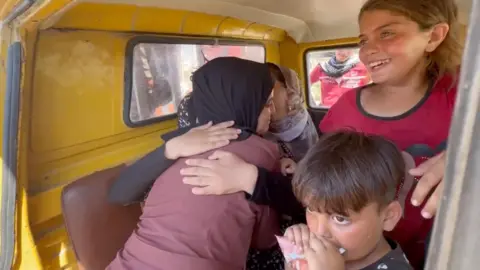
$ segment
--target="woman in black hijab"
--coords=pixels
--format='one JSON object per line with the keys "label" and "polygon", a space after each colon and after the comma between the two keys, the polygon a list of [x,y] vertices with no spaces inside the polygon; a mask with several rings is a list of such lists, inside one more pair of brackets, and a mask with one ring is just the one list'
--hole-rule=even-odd
{"label": "woman in black hijab", "polygon": [[[189,94],[180,102],[178,110],[178,130],[162,135],[162,139],[166,142],[174,138],[181,142],[179,136],[200,128],[203,132],[199,137],[205,140],[209,134],[208,140],[212,143],[205,144],[200,147],[182,155],[184,157],[190,156],[227,145],[230,140],[247,136],[252,130],[244,125],[248,121],[250,125],[255,125],[254,120],[246,119],[242,116],[236,121],[234,127],[227,129],[229,121],[234,120],[232,112],[243,102],[239,100],[231,100],[232,92],[244,89],[250,89],[252,83],[263,75],[256,73],[259,67],[263,69],[268,65],[232,57],[215,58],[214,65],[206,64],[192,76],[193,88],[202,91],[206,88],[208,78],[203,75],[207,72],[217,79],[221,76],[223,81],[212,82],[219,95],[227,98],[225,105],[217,107],[218,103],[211,97],[215,93],[207,89],[204,96],[197,97],[197,111],[194,107],[194,91]],[[174,163],[177,157],[167,158],[165,152],[168,144],[164,144],[132,164],[120,174],[110,189],[108,200],[113,203],[126,205],[137,202],[142,202],[145,194],[158,176]],[[260,99],[260,92],[256,92],[245,98],[247,112],[253,101]],[[210,120],[214,125],[208,134],[204,129],[205,123],[198,120],[203,117]],[[227,86],[226,81],[237,78],[236,85]],[[218,115],[204,115],[210,112],[212,107],[219,111]],[[277,75],[270,72],[271,82],[278,80]],[[266,131],[268,127],[264,125],[262,129]],[[248,114],[257,114],[252,111]],[[241,131],[240,137],[236,134]],[[269,115],[263,117],[269,119]],[[236,129],[243,127],[243,130]]]}
{"label": "woman in black hijab", "polygon": [[[266,206],[260,206],[246,201],[243,192],[222,196],[195,196],[189,187],[183,184],[180,170],[185,167],[185,160],[179,159],[157,178],[146,200],[138,228],[131,236],[116,258],[107,269],[210,269],[243,269],[249,247],[270,248],[277,244],[274,235],[278,226],[275,213]],[[190,126],[173,132],[171,136],[179,135],[198,125],[202,125],[212,121],[214,124],[234,119],[236,127],[242,131],[237,140],[224,148],[253,164],[273,171],[278,169],[279,152],[276,144],[257,136],[268,130],[270,117],[269,101],[273,86],[273,80],[266,65],[236,58],[218,58],[209,62],[193,74],[193,90],[189,102],[191,107]],[[206,157],[209,153],[197,156]]]}

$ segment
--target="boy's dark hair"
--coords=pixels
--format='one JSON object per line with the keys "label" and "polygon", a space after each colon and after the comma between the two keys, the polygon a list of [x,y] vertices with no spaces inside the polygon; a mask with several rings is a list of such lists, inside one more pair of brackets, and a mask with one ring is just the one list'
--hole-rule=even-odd
{"label": "boy's dark hair", "polygon": [[351,131],[343,131],[323,135],[315,145],[307,153],[297,168],[293,180],[293,188],[296,198],[312,211],[332,213],[348,216],[350,211],[358,212],[370,203],[378,203],[379,207],[386,206],[396,198],[397,189],[405,175],[405,164],[402,154],[395,145],[379,136],[363,134]]}

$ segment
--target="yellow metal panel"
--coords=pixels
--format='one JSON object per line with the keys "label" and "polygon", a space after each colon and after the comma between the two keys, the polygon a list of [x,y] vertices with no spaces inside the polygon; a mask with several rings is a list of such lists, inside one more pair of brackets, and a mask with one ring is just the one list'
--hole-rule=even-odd
{"label": "yellow metal panel", "polygon": [[22,187],[17,194],[17,203],[16,208],[17,216],[16,220],[17,226],[16,228],[15,255],[14,263],[12,269],[42,269],[41,266],[42,264],[39,257],[37,248],[34,242],[31,232],[28,219],[27,196],[25,191]]}
{"label": "yellow metal panel", "polygon": [[[101,38],[101,33],[78,34],[74,40],[71,35],[55,31],[47,31],[40,36],[36,58],[32,108],[32,133],[36,135],[30,138],[33,152],[41,152],[47,150],[62,148],[90,141],[94,139],[111,136],[115,133],[112,121],[112,114],[121,112],[114,112],[112,102],[113,96],[123,88],[123,56],[118,58],[118,53],[125,51],[125,39],[120,36],[113,36],[109,39]],[[67,128],[69,122],[74,124]]]}
{"label": "yellow metal panel", "polygon": [[12,10],[16,5],[22,1],[23,0],[4,0],[0,1],[0,21],[4,19]]}
{"label": "yellow metal panel", "polygon": [[[186,34],[213,36],[217,35],[217,30],[218,26],[226,17],[205,14],[201,13],[191,12],[185,16],[183,23],[181,27],[181,33]],[[252,35],[251,38],[255,38]]]}
{"label": "yellow metal panel", "polygon": [[266,31],[263,39],[268,40],[274,40],[283,41],[286,36],[286,35],[285,31],[277,28],[271,28],[267,31]]}
{"label": "yellow metal panel", "polygon": [[72,266],[76,261],[75,255],[69,240],[65,227],[62,226],[57,228],[43,236],[42,238],[37,241],[37,248],[42,259],[42,265],[44,269],[64,269],[65,267]]}
{"label": "yellow metal panel", "polygon": [[143,7],[145,8],[138,8],[138,9],[133,20],[134,30],[137,31],[149,32],[172,33],[181,33],[181,26],[185,16],[190,13],[186,11],[174,10],[168,10],[168,13],[165,9]]}
{"label": "yellow metal panel", "polygon": [[277,42],[273,42],[269,41],[271,42],[264,42],[265,49],[266,53],[266,60],[267,62],[276,63],[280,63],[279,45],[278,44]]}
{"label": "yellow metal panel", "polygon": [[287,37],[284,41],[279,44],[279,53],[281,56],[280,62],[282,66],[283,65],[293,69],[299,74],[301,72],[303,64],[303,59],[302,57],[298,57],[299,55],[299,50],[300,50],[299,46],[294,40],[289,37]]}
{"label": "yellow metal panel", "polygon": [[160,33],[169,33],[195,35],[219,36],[280,41],[285,37],[285,31],[281,29],[255,24],[245,21],[232,18],[194,12],[157,8],[139,7],[132,5],[87,3],[80,3],[61,15],[60,19],[54,24],[54,28],[64,28],[98,30],[117,31],[130,31]]}
{"label": "yellow metal panel", "polygon": [[250,23],[246,21],[238,20],[238,19],[226,17],[218,26],[217,35],[229,36],[236,37],[243,37],[246,28]]}
{"label": "yellow metal panel", "polygon": [[19,22],[20,27],[17,28],[22,29],[35,29],[38,24],[43,21],[48,19],[52,14],[56,14],[60,12],[66,5],[70,4],[73,0],[44,0],[42,1],[35,1],[32,6],[28,9],[15,20]]}
{"label": "yellow metal panel", "polygon": [[[247,29],[245,29],[244,36],[253,37],[259,39],[265,39],[265,37],[266,33],[272,29],[272,27],[260,24],[252,23],[250,23],[247,27]],[[279,37],[276,37],[275,41],[276,40],[283,40],[283,36]],[[285,33],[284,31],[283,34]]]}
{"label": "yellow metal panel", "polygon": [[314,48],[318,48],[335,46],[349,45],[353,44],[354,45],[358,43],[360,39],[356,38],[344,38],[342,39],[328,40],[316,42],[308,43],[301,43],[299,44],[300,52],[299,57],[303,57],[303,52],[304,52],[308,49]]}
{"label": "yellow metal panel", "polygon": [[[135,31],[135,19],[139,19],[137,16],[138,7],[129,5],[113,4],[105,5],[90,3],[81,3],[64,13],[55,25],[58,28],[70,28],[93,29],[91,30],[99,29],[100,25],[102,30],[111,31]],[[150,21],[154,24],[154,19]]]}

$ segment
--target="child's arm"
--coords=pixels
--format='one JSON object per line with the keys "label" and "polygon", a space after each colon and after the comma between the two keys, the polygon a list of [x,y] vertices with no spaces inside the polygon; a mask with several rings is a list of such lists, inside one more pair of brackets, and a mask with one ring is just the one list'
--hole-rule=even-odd
{"label": "child's arm", "polygon": [[239,130],[235,128],[231,128],[234,122],[224,122],[216,125],[208,124],[195,128],[191,129],[187,132],[176,137],[168,139],[168,142],[151,152],[126,168],[117,178],[113,183],[109,191],[108,200],[112,203],[127,205],[136,202],[143,201],[145,193],[158,177],[174,163],[175,163],[177,158],[193,155],[211,150],[227,145],[229,141],[238,137]]}

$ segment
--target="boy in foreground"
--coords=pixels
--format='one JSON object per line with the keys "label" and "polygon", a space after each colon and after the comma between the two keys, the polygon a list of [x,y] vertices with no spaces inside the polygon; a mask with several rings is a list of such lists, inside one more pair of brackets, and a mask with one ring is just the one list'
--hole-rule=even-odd
{"label": "boy in foreground", "polygon": [[[406,168],[405,155],[400,152],[394,144],[377,136],[369,136],[353,132],[338,132],[322,136],[317,144],[312,148],[298,165],[293,180],[294,195],[306,206],[307,225],[299,224],[286,229],[285,237],[298,247],[299,252],[304,254],[309,270],[337,270],[354,269],[371,270],[375,269],[406,270],[412,269],[399,245],[384,236],[384,232],[392,231],[402,216],[401,195],[405,182]],[[285,269],[295,269],[292,264]]]}

